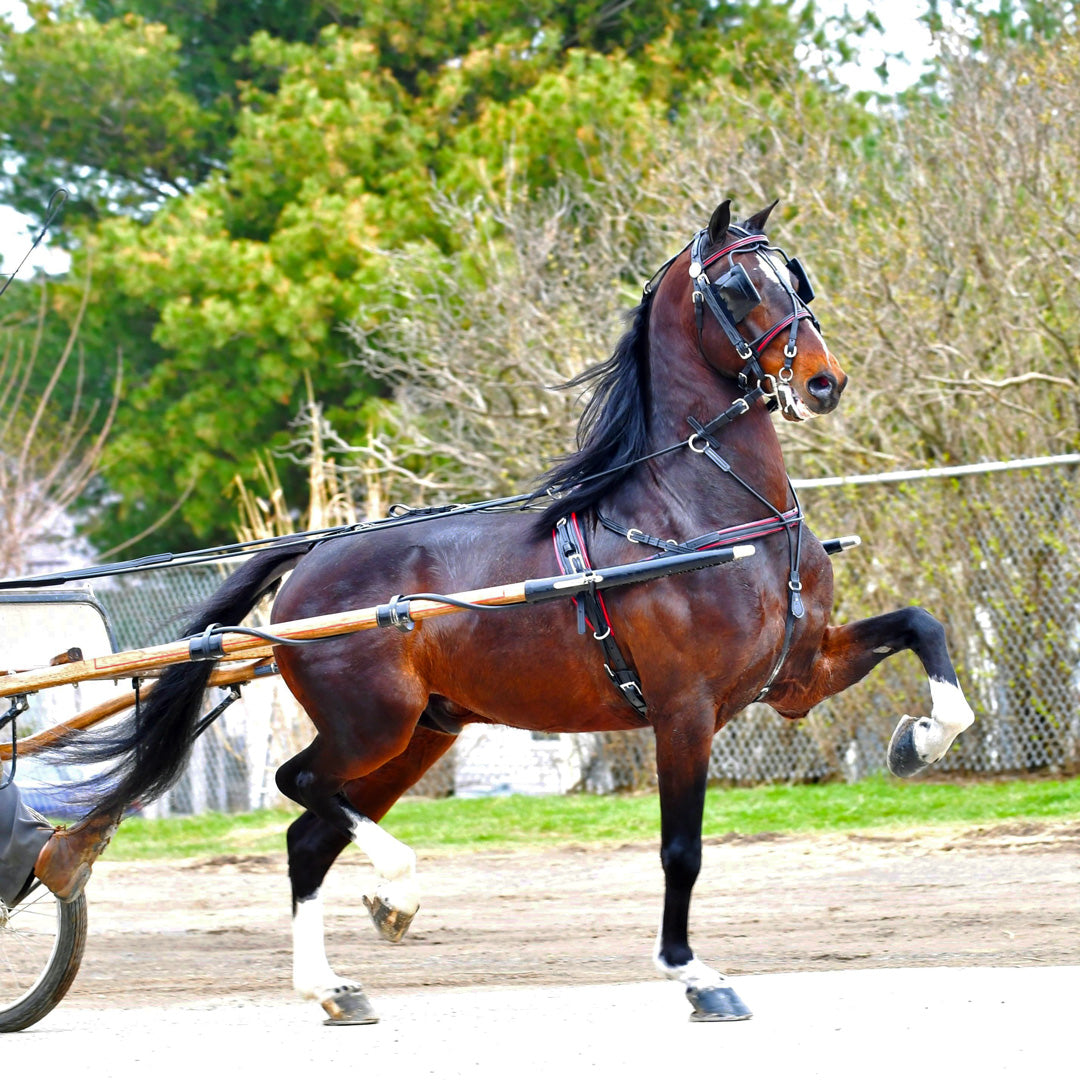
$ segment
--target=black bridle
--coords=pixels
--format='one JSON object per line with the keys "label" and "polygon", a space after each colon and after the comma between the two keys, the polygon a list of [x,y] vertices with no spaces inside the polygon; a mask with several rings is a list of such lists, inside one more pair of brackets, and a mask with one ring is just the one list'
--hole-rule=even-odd
{"label": "black bridle", "polygon": [[[735,238],[706,257],[704,251],[708,241],[708,230],[699,231],[691,242],[689,274],[694,287],[693,294],[699,351],[705,357],[702,340],[705,307],[712,313],[743,364],[737,379],[742,387],[754,386],[762,388],[771,408],[794,406],[789,387],[792,376],[792,362],[797,354],[797,335],[800,321],[808,318],[819,331],[821,326],[809,308],[815,294],[802,264],[781,249],[770,245],[767,236],[732,226],[727,233]],[[748,340],[738,327],[761,302],[761,296],[743,266],[733,260],[736,252],[757,253],[769,266],[777,282],[786,292],[791,303],[791,313],[754,339]],[[776,378],[766,374],[761,364],[761,352],[787,328],[789,335],[784,348],[785,364]],[[715,280],[710,280],[705,270],[726,255],[729,268]],[[797,281],[794,289],[772,253],[778,253],[783,259],[783,268]]]}

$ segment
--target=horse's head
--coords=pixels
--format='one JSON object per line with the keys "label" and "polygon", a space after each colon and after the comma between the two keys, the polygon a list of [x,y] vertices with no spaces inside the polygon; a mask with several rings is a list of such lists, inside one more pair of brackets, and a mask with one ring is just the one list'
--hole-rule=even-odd
{"label": "horse's head", "polygon": [[774,203],[738,226],[730,222],[730,201],[723,201],[714,212],[707,228],[699,233],[690,246],[690,268],[698,341],[703,356],[715,369],[748,385],[759,385],[786,419],[798,422],[835,409],[848,378],[823,341],[818,323],[809,306],[815,295],[801,264],[770,244],[763,230]]}

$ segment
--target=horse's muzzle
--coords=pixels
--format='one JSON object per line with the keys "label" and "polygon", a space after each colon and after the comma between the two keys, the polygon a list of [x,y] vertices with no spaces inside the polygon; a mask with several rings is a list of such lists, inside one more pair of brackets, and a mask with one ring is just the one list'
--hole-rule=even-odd
{"label": "horse's muzzle", "polygon": [[836,408],[838,404],[847,381],[847,375],[839,377],[829,370],[825,370],[807,380],[805,386],[806,404],[814,412],[820,414],[828,413]]}

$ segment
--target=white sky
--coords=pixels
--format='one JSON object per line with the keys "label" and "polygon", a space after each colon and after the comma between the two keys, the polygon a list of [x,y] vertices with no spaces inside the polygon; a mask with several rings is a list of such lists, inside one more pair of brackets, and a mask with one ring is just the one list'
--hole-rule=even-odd
{"label": "white sky", "polygon": [[[890,78],[884,89],[895,92],[914,82],[920,76],[922,62],[931,56],[933,47],[928,32],[917,20],[927,7],[926,0],[891,0],[887,3],[873,3],[868,0],[815,0],[818,11],[824,15],[841,14],[845,7],[853,14],[862,15],[868,8],[875,10],[887,30],[885,36],[869,35],[863,46],[858,63],[845,66],[839,73],[854,89],[883,89],[874,69],[882,62],[885,46],[891,52],[903,52],[910,63],[890,62]],[[9,275],[28,251],[34,235],[28,227],[25,218],[8,207],[0,206],[0,274]],[[61,253],[52,252],[44,242],[27,261],[19,277],[30,277],[38,267],[51,272],[61,272],[67,267],[67,257]],[[0,0],[0,14],[10,17],[17,29],[23,29],[30,23],[22,0]]]}
{"label": "white sky", "polygon": [[[934,55],[935,48],[928,30],[918,19],[928,11],[928,0],[894,0],[884,3],[867,0],[814,0],[819,15],[829,16],[842,14],[845,8],[854,16],[861,17],[868,11],[873,11],[885,28],[885,34],[868,33],[862,43],[858,62],[844,66],[838,74],[854,89],[883,90],[895,93],[914,83],[922,73],[923,64]],[[889,61],[889,76],[884,88],[875,70],[885,57],[886,50],[891,53],[903,53],[908,62]]]}

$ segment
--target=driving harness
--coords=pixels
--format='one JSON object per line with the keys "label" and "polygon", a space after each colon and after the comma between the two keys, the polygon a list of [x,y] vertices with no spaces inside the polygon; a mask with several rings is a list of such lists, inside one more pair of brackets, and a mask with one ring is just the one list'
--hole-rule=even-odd
{"label": "driving harness", "polygon": [[[709,230],[699,231],[690,243],[690,266],[699,350],[704,358],[702,342],[705,306],[713,314],[744,365],[736,379],[744,392],[725,411],[706,423],[687,417],[692,433],[684,445],[716,466],[764,505],[770,515],[757,521],[717,530],[681,542],[660,538],[635,527],[626,527],[594,509],[599,524],[631,542],[659,548],[658,555],[694,552],[726,544],[736,544],[780,532],[787,536],[789,555],[785,628],[780,652],[768,678],[754,701],[760,701],[770,692],[790,650],[796,624],[805,614],[799,571],[804,515],[790,478],[787,485],[795,506],[783,512],[737,474],[722,455],[715,433],[748,411],[759,398],[765,399],[770,409],[794,407],[791,363],[797,353],[796,337],[801,319],[810,319],[816,328],[821,329],[809,306],[815,294],[801,263],[769,244],[767,236],[731,226],[728,231],[736,239],[707,257],[702,257]],[[605,671],[626,701],[644,719],[648,714],[639,676],[618,647],[603,599],[593,586],[575,595],[579,635],[590,629],[603,650]],[[737,326],[762,300],[748,274],[732,257],[736,251],[756,251],[769,262],[792,301],[792,313],[753,341],[747,341]],[[576,513],[558,521],[552,533],[557,560],[563,573],[581,573],[592,568]],[[784,348],[785,364],[776,378],[766,374],[760,363],[761,351],[787,328],[789,336]],[[771,259],[772,251],[780,251],[796,284],[793,289]],[[706,268],[727,255],[729,267],[714,283],[705,273]],[[672,263],[671,258],[644,287],[645,299],[655,291]]]}

